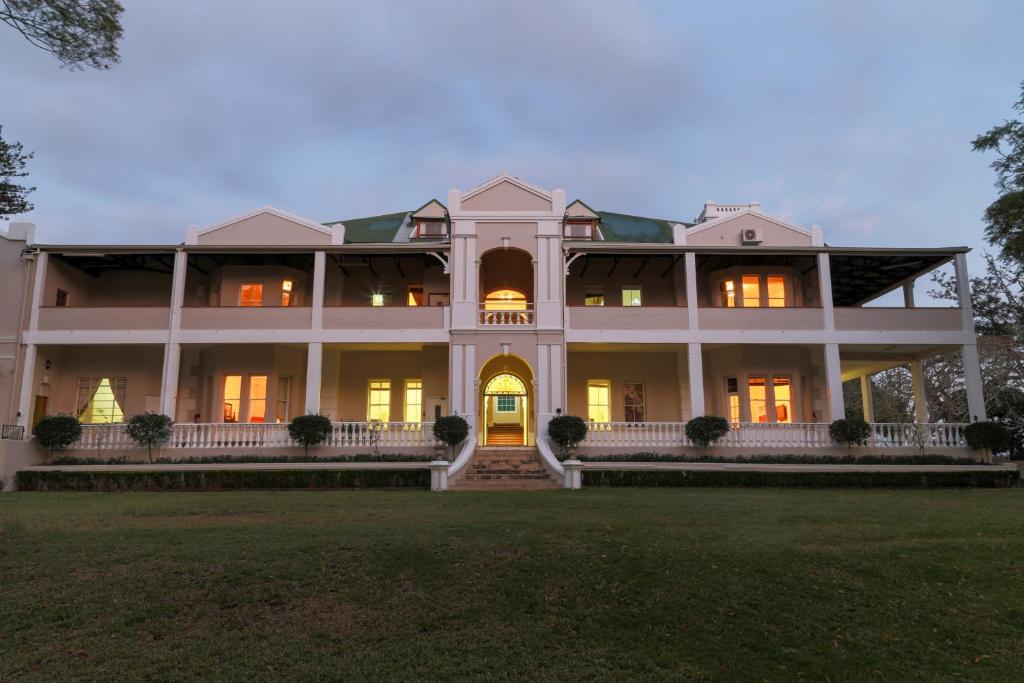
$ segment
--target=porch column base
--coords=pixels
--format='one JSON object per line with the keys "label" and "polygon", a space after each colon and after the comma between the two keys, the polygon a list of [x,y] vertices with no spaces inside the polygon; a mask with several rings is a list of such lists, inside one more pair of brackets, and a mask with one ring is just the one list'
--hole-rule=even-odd
{"label": "porch column base", "polygon": [[431,491],[439,492],[448,490],[448,469],[450,465],[449,461],[445,460],[430,461],[429,466],[431,474]]}
{"label": "porch column base", "polygon": [[571,459],[563,462],[564,472],[564,488],[572,490],[580,489],[582,486],[582,471],[583,463],[575,459]]}

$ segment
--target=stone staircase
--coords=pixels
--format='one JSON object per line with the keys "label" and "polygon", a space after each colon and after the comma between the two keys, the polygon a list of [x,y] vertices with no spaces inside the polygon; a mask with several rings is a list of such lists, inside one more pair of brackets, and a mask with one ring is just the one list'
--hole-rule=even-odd
{"label": "stone staircase", "polygon": [[463,470],[450,480],[449,489],[456,491],[526,490],[556,489],[560,486],[544,466],[536,449],[528,447],[488,447],[477,448],[471,461]]}

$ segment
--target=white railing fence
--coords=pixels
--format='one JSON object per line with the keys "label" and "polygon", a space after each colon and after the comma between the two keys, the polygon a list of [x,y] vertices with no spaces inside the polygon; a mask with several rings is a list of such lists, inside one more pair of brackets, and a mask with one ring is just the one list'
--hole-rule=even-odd
{"label": "white railing fence", "polygon": [[479,325],[483,327],[504,326],[532,326],[534,323],[534,306],[528,305],[525,309],[513,310],[492,310],[487,309],[485,304],[481,304],[479,314]]}
{"label": "white railing fence", "polygon": [[919,448],[936,447],[967,447],[964,432],[967,423],[929,423],[925,424],[905,423],[871,423],[872,431],[867,445],[880,448],[891,447],[915,447]]}
{"label": "white railing fence", "polygon": [[[288,448],[298,446],[290,438],[286,424],[232,423],[181,423],[173,425],[171,438],[163,448],[211,449],[216,448]],[[414,423],[396,422],[345,422],[333,424],[332,432],[323,446],[337,448],[361,448],[385,450],[392,448],[432,448],[441,445],[432,437],[433,422]],[[128,436],[124,424],[83,425],[82,437],[70,447],[74,450],[92,450],[97,451],[137,449],[138,445]]]}

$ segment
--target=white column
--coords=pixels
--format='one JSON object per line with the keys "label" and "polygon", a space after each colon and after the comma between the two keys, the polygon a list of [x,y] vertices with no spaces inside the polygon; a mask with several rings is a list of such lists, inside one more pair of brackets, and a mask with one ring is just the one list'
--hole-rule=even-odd
{"label": "white column", "polygon": [[916,279],[912,279],[903,283],[903,292],[904,304],[906,308],[915,308],[915,287]]}
{"label": "white column", "polygon": [[860,377],[860,384],[863,412],[863,419],[870,423],[874,422],[874,415],[873,400],[870,375],[866,374]]}
{"label": "white column", "polygon": [[181,311],[183,304],[184,292],[187,273],[187,264],[188,254],[182,249],[178,249],[175,253],[173,268],[171,299],[171,306],[169,327],[171,340],[175,337],[176,331],[180,329]]}
{"label": "white column", "polygon": [[823,311],[824,327],[827,330],[834,330],[834,315],[832,289],[829,255],[825,252],[820,252],[817,257],[817,261],[819,277],[819,294]]}
{"label": "white column", "polygon": [[824,353],[827,390],[831,421],[844,418],[845,414],[841,374],[841,368],[838,345],[834,343],[824,344]]}
{"label": "white column", "polygon": [[29,330],[34,331],[38,329],[39,307],[43,305],[42,300],[43,300],[45,280],[48,262],[48,253],[44,251],[40,251],[36,256],[34,280],[29,322]]}
{"label": "white column", "polygon": [[28,430],[30,413],[33,403],[35,393],[34,388],[35,384],[34,380],[37,356],[37,345],[28,343],[25,347],[25,352],[21,385],[19,397],[19,405],[17,419],[17,424],[24,427]]}
{"label": "white column", "polygon": [[966,344],[961,347],[963,369],[964,369],[967,398],[970,421],[986,421],[986,412],[983,391],[983,386],[980,368],[980,363],[976,344]]}
{"label": "white column", "polygon": [[918,423],[925,424],[929,422],[928,408],[925,390],[925,383],[924,379],[923,366],[921,361],[911,361],[910,366],[912,380],[915,410],[915,418]]}
{"label": "white column", "polygon": [[[686,252],[684,256],[686,297],[688,312],[688,321],[690,330],[695,330],[699,328],[697,280],[695,252]],[[694,415],[699,414],[695,412]]]}
{"label": "white column", "polygon": [[163,379],[160,397],[160,412],[176,421],[178,387],[180,371],[180,362],[181,348],[179,343],[174,342],[165,344],[163,372]]}
{"label": "white column", "polygon": [[317,414],[320,410],[321,381],[323,358],[323,345],[319,342],[312,342],[308,344],[305,401],[305,413],[310,414]]}
{"label": "white column", "polygon": [[326,257],[325,252],[321,251],[314,252],[314,261],[312,301],[312,330],[318,330],[322,329],[323,312],[325,292],[325,269]]}
{"label": "white column", "polygon": [[689,343],[688,348],[688,363],[691,417],[697,417],[705,414],[704,388],[702,354],[701,343]]}
{"label": "white column", "polygon": [[958,253],[954,259],[954,268],[955,272],[958,301],[962,315],[962,329],[974,333],[973,313],[970,284],[965,253]]}

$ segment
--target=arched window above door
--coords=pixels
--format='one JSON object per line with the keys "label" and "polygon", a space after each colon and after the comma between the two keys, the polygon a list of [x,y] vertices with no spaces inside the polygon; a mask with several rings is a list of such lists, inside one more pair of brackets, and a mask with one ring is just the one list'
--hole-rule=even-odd
{"label": "arched window above door", "polygon": [[523,381],[518,377],[509,373],[502,373],[495,376],[489,380],[484,390],[484,395],[527,395],[526,387]]}

